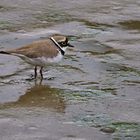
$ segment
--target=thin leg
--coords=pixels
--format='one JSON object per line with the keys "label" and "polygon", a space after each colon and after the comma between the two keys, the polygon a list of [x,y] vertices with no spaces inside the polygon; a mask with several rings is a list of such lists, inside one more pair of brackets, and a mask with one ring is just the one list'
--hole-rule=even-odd
{"label": "thin leg", "polygon": [[41,67],[40,70],[41,79],[43,79],[43,72],[42,74],[43,67]]}
{"label": "thin leg", "polygon": [[34,76],[36,80],[37,77],[37,67],[36,65],[34,71],[35,75]]}

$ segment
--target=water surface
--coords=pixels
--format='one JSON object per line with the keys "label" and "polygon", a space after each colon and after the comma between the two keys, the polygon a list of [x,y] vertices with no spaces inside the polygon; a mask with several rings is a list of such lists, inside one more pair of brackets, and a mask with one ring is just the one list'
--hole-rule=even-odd
{"label": "water surface", "polygon": [[136,140],[140,139],[140,115],[139,111],[140,105],[140,55],[140,33],[140,2],[137,0],[129,1],[131,0],[108,0],[104,1],[100,0],[96,1],[89,0],[85,1],[81,0],[73,0],[69,1],[59,0],[60,1],[53,0],[49,1],[41,0],[26,0],[22,1],[12,0],[3,0],[0,4],[0,50],[16,48],[36,40],[43,39],[52,34],[57,33],[67,35],[70,39],[71,44],[76,48],[68,50],[62,62],[56,65],[50,65],[44,69],[44,75],[45,79],[40,84],[40,78],[36,81],[30,79],[33,72],[33,68],[18,58],[12,56],[0,55],[0,135],[2,140],[6,140],[10,138],[12,140],[25,140],[29,139],[44,140],[109,140]]}

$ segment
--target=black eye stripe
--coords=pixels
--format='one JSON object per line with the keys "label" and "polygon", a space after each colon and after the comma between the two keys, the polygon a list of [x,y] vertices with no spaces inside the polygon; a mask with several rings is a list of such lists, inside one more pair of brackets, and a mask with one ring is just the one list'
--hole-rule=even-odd
{"label": "black eye stripe", "polygon": [[67,42],[60,42],[58,43],[62,46],[67,46]]}
{"label": "black eye stripe", "polygon": [[63,47],[67,46],[68,44],[68,38],[64,39],[66,40],[60,41],[59,40],[58,44]]}
{"label": "black eye stripe", "polygon": [[60,42],[63,44],[68,44],[65,42]]}

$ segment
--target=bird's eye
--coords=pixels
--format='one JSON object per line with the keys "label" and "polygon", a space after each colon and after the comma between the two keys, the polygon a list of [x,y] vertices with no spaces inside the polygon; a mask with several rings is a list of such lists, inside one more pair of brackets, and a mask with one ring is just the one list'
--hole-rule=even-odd
{"label": "bird's eye", "polygon": [[62,45],[65,46],[68,44],[65,42],[61,42]]}

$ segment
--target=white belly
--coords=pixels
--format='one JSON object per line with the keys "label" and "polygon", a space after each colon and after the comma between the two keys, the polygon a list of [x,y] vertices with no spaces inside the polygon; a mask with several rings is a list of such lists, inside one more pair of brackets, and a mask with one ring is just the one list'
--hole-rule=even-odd
{"label": "white belly", "polygon": [[44,66],[50,63],[57,63],[61,61],[63,57],[63,56],[60,52],[56,57],[50,58],[48,58],[43,56],[43,57],[36,58],[32,61],[35,61],[35,63],[40,64]]}
{"label": "white belly", "polygon": [[30,58],[23,55],[18,55],[20,54],[16,55],[18,54],[15,55],[19,57],[28,63],[32,65],[39,66],[44,66],[50,63],[56,63],[62,60],[63,56],[61,53],[58,53],[58,55],[56,57],[50,58],[44,56],[36,58]]}

